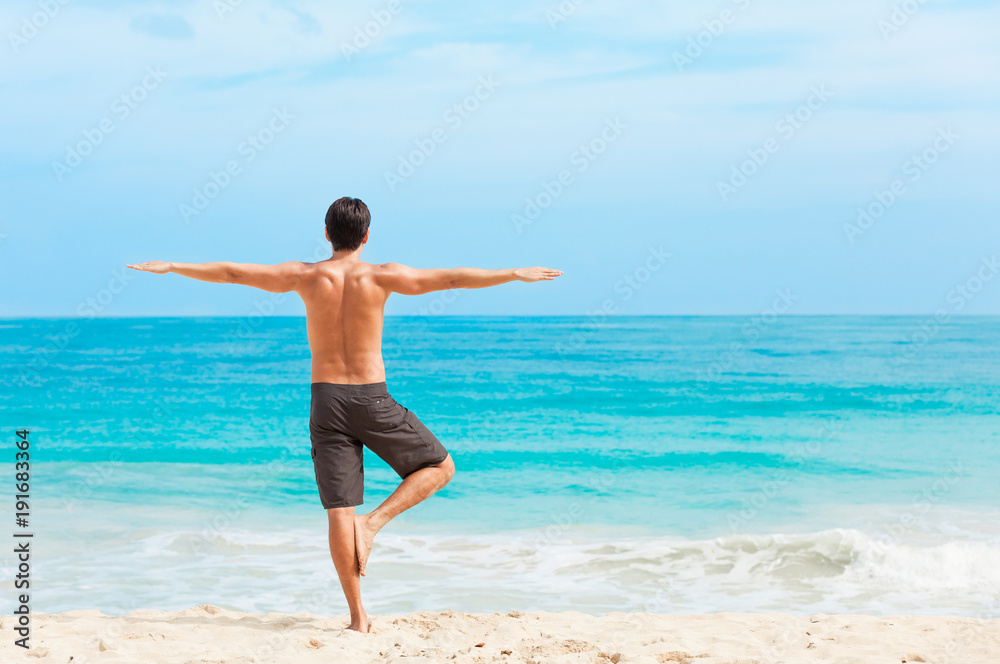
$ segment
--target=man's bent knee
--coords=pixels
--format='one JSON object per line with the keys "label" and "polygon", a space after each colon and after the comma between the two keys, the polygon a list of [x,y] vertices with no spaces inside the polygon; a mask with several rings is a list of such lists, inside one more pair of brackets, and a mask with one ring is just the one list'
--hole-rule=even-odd
{"label": "man's bent knee", "polygon": [[441,470],[445,473],[445,483],[449,482],[453,477],[455,473],[455,466],[450,453],[444,461],[443,461],[435,467]]}

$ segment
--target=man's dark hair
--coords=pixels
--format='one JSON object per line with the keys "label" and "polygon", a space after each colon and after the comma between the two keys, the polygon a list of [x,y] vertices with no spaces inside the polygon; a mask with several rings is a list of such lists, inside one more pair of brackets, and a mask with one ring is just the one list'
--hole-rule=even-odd
{"label": "man's dark hair", "polygon": [[355,250],[361,246],[370,224],[370,211],[362,200],[354,198],[344,197],[337,200],[329,207],[326,217],[326,227],[335,252],[344,249],[351,251]]}

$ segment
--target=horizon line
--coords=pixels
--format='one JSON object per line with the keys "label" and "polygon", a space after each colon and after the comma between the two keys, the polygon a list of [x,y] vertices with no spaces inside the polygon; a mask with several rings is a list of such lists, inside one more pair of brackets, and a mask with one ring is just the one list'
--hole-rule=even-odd
{"label": "horizon line", "polygon": [[[246,314],[170,314],[162,315],[148,314],[113,316],[38,315],[34,316],[0,316],[0,321],[59,320],[76,321],[117,320],[207,319],[241,319],[255,317],[267,319],[307,319],[306,314],[281,314],[263,315],[255,313]],[[592,319],[598,317],[588,314],[385,314],[382,318],[457,319],[482,318],[487,319],[546,319],[555,318],[578,319]],[[790,314],[781,314],[772,317],[777,320],[788,319],[829,318],[921,318],[938,316],[936,312],[874,314],[870,313]],[[758,312],[753,314],[741,313],[709,314],[608,314],[604,319],[671,318],[744,318],[765,317],[766,313]],[[982,314],[948,313],[948,319],[1000,318],[1000,313],[992,314]]]}

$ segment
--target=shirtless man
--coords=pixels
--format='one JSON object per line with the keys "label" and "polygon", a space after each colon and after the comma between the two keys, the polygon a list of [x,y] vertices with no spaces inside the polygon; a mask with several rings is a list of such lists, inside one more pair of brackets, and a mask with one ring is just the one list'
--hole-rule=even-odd
{"label": "shirtless man", "polygon": [[[241,284],[276,293],[297,292],[306,306],[308,339],[312,356],[310,429],[313,462],[321,502],[328,513],[330,551],[350,609],[351,629],[368,632],[368,619],[361,600],[359,575],[363,576],[375,535],[394,517],[429,497],[450,481],[456,471],[449,453],[413,413],[395,401],[387,392],[381,348],[384,306],[390,294],[416,295],[456,288],[484,288],[514,281],[533,282],[554,279],[563,272],[545,268],[490,270],[468,268],[419,270],[395,263],[376,265],[361,261],[360,255],[369,238],[370,211],[361,200],[344,197],[331,204],[326,217],[326,237],[332,243],[333,257],[317,263],[289,262],[276,265],[239,264],[226,262],[192,264],[152,261],[127,267],[157,274],[173,273],[207,282]],[[355,515],[355,506],[363,504],[363,444],[392,466],[403,481],[382,504],[366,515]]]}

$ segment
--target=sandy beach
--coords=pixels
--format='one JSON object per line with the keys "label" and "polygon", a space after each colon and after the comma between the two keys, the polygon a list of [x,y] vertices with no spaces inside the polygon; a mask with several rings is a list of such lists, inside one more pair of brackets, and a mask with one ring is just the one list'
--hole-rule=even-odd
{"label": "sandy beach", "polygon": [[[621,663],[742,664],[826,662],[844,664],[925,662],[929,664],[994,664],[1000,660],[1000,620],[982,621],[960,617],[827,615],[793,616],[777,613],[678,616],[616,613],[598,617],[574,612],[552,613],[467,614],[452,611],[372,616],[373,633],[365,636],[346,630],[347,617],[324,617],[307,613],[263,615],[230,611],[209,604],[178,612],[143,610],[120,616],[106,616],[96,610],[34,615],[32,649],[27,652],[13,645],[12,637],[0,643],[1,661],[100,662],[190,664],[407,662]],[[0,623],[4,634],[12,634],[12,617],[4,616]]]}

